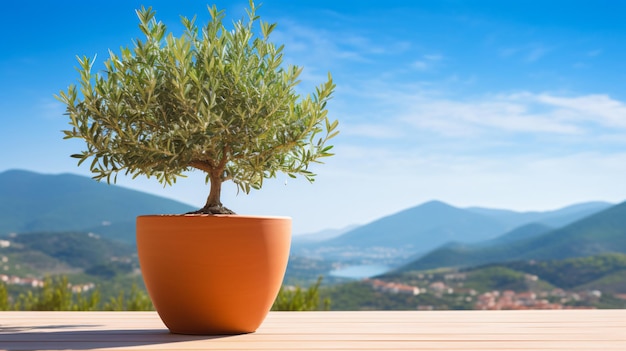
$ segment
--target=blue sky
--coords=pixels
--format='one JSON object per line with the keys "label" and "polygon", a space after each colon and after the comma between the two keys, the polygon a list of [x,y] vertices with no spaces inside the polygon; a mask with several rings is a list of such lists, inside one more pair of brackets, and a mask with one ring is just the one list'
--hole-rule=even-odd
{"label": "blue sky", "polygon": [[[279,23],[271,39],[285,46],[285,61],[305,67],[299,91],[307,93],[331,72],[338,87],[329,107],[331,117],[339,119],[341,134],[334,141],[336,156],[314,169],[319,176],[314,184],[282,176],[249,195],[239,194],[229,184],[223,191],[223,203],[241,214],[287,215],[293,218],[295,234],[364,223],[435,198],[460,207],[477,206],[523,210],[547,210],[583,201],[602,200],[616,203],[626,200],[626,103],[626,1],[392,1],[307,1],[265,0],[258,13],[264,20]],[[75,55],[97,56],[100,64],[108,57],[108,50],[130,45],[140,35],[134,10],[142,5],[151,6],[174,33],[181,32],[179,17],[197,14],[200,24],[208,20],[205,1],[22,1],[4,5],[0,15],[0,170],[24,169],[45,173],[74,173],[90,176],[87,166],[78,168],[68,155],[81,150],[81,141],[63,141],[61,131],[67,127],[63,106],[52,97],[77,79]],[[172,187],[164,188],[153,179],[119,179],[119,185],[175,199],[200,207],[209,191],[202,174],[193,172]],[[232,20],[243,17],[247,1],[216,1]]]}

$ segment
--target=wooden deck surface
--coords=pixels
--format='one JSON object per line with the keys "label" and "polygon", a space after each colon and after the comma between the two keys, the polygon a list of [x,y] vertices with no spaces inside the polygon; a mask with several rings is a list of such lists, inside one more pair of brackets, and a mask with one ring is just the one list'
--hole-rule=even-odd
{"label": "wooden deck surface", "polygon": [[419,311],[392,312],[388,311],[364,312],[271,312],[257,333],[233,336],[190,336],[170,334],[154,312],[0,312],[0,350],[246,350],[568,350],[626,350],[626,310],[551,310],[547,311]]}

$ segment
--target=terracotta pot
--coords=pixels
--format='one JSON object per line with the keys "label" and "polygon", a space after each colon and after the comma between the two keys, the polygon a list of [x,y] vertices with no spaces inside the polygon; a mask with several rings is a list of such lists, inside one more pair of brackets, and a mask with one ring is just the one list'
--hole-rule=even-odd
{"label": "terracotta pot", "polygon": [[145,284],[155,307],[163,322],[173,333],[190,334],[234,334],[254,332],[260,325],[271,308],[282,283],[288,260],[291,237],[291,219],[283,217],[260,217],[233,215],[156,215],[152,216],[138,216],[137,221],[137,246],[140,264]]}

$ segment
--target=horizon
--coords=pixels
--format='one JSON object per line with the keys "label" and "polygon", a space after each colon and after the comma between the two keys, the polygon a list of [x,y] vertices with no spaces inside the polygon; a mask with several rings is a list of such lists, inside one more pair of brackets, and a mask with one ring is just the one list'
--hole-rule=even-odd
{"label": "horizon", "polygon": [[[590,201],[622,203],[626,195],[626,92],[623,88],[626,77],[626,23],[621,16],[626,10],[626,3],[613,1],[508,1],[485,0],[468,3],[452,0],[434,2],[388,1],[383,8],[368,2],[299,1],[264,0],[257,13],[265,21],[278,23],[270,40],[284,45],[285,62],[304,67],[298,92],[308,93],[331,73],[338,87],[328,106],[330,119],[338,119],[340,135],[331,141],[336,155],[311,169],[319,175],[313,185],[281,175],[248,195],[238,192],[231,182],[222,189],[222,203],[240,214],[290,216],[294,220],[294,233],[303,234],[364,224],[435,199],[459,208],[478,207],[523,211],[544,211]],[[140,35],[135,11],[143,2],[114,0],[103,4],[71,2],[57,3],[42,0],[8,4],[0,16],[5,51],[0,52],[0,119],[4,125],[0,133],[0,171],[20,169],[47,174],[68,173],[91,177],[88,167],[80,167],[68,156],[83,149],[81,140],[62,140],[61,130],[68,126],[63,106],[52,97],[78,80],[76,56],[97,57],[95,69],[101,70],[111,48],[115,52]],[[189,172],[189,179],[179,179],[174,186],[165,188],[154,179],[119,177],[117,185],[201,207],[209,191],[201,172]],[[209,18],[205,3],[150,1],[159,18],[177,35],[181,30],[179,15],[191,17],[197,13],[199,25]],[[245,15],[246,1],[211,1],[226,12],[226,24]]]}
{"label": "horizon", "polygon": [[[602,201],[588,201],[569,204],[561,207],[543,210],[544,211],[519,211],[506,208],[500,208],[476,206],[459,206],[436,199],[431,199],[424,202],[418,203],[393,213],[386,214],[380,217],[373,218],[367,222],[363,223],[352,223],[342,227],[331,227],[323,228],[314,232],[293,232],[293,236],[307,236],[314,235],[325,232],[347,232],[372,223],[387,217],[393,216],[405,211],[431,204],[440,204],[454,208],[464,210],[483,210],[508,211],[520,214],[524,214],[548,212],[562,210],[579,206],[585,206],[593,204],[605,204],[611,207],[626,203],[626,200],[615,203]],[[42,173],[21,169],[7,169],[9,170],[0,171],[0,175],[7,172],[30,172],[38,175],[51,176],[76,176],[86,178],[90,178],[84,175],[69,172],[59,173]],[[115,186],[131,191],[135,191],[169,200],[176,201],[182,204],[194,206],[190,204],[156,194],[145,192],[132,188],[116,184],[109,184]]]}

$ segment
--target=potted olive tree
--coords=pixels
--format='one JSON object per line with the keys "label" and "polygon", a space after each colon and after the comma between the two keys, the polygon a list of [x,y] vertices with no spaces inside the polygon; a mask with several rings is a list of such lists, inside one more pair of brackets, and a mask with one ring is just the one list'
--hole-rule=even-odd
{"label": "potted olive tree", "polygon": [[166,26],[155,19],[155,12],[150,8],[138,10],[139,26],[146,38],[134,40],[132,47],[122,48],[119,54],[111,53],[101,73],[92,73],[94,61],[86,57],[79,58],[80,81],[56,97],[66,105],[72,129],[64,131],[66,138],[80,138],[86,142],[86,150],[71,156],[79,159],[78,164],[88,161],[95,179],[115,182],[117,174],[153,177],[165,185],[171,184],[185,172],[195,169],[204,172],[211,189],[206,204],[195,213],[175,215],[146,215],[137,218],[137,246],[143,277],[156,309],[171,332],[194,334],[226,334],[252,332],[262,323],[280,287],[287,263],[291,234],[291,220],[286,217],[238,216],[222,205],[220,198],[222,183],[232,180],[244,193],[261,188],[264,179],[275,177],[280,172],[314,181],[309,165],[331,155],[327,141],[338,133],[337,122],[329,119],[326,106],[335,87],[331,77],[304,98],[295,91],[302,68],[282,64],[282,46],[278,47],[268,40],[276,25],[259,20],[252,0],[247,17],[233,23],[232,30],[223,25],[224,13],[213,6],[208,9],[212,20],[199,28],[194,19],[181,18],[185,31],[178,38],[167,32]]}

